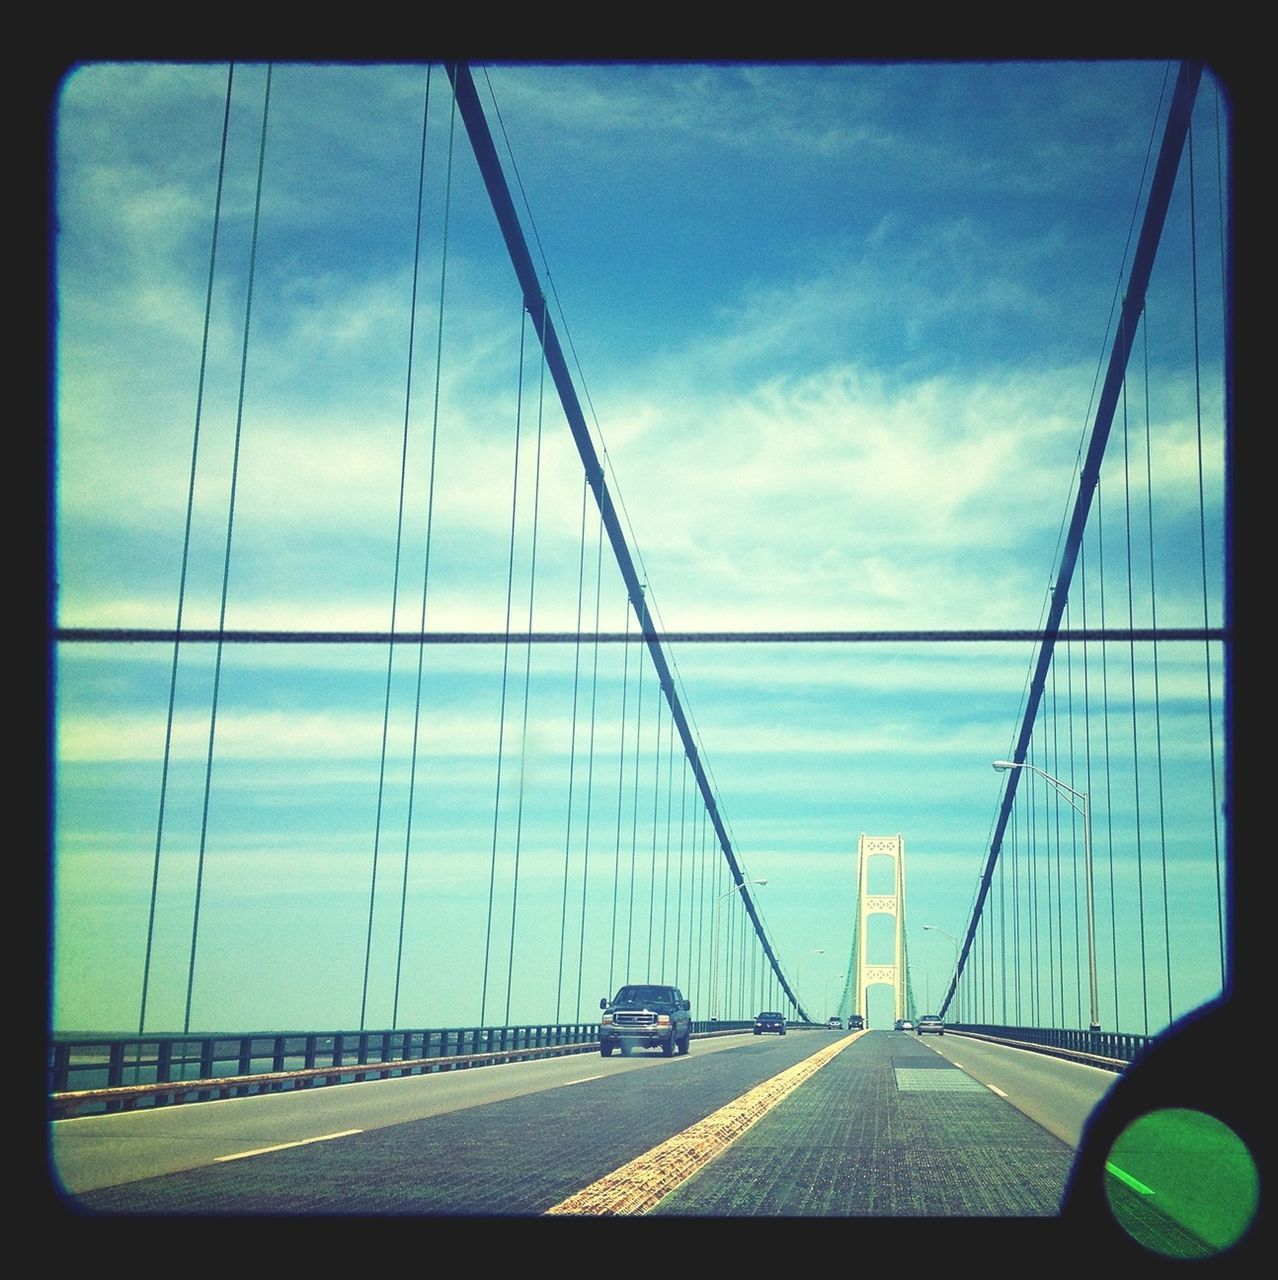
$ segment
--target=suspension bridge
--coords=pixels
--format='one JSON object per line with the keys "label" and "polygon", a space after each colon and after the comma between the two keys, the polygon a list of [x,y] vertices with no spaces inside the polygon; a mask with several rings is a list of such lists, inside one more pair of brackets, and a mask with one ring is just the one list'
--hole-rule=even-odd
{"label": "suspension bridge", "polygon": [[[1137,77],[1153,98],[1127,104],[1147,135],[1137,171],[1114,178],[1109,292],[1086,320],[1093,365],[1025,377],[1005,359],[1008,405],[975,391],[912,435],[947,378],[930,370],[903,410],[843,367],[819,387],[799,373],[763,377],[718,444],[693,429],[713,411],[685,369],[665,418],[639,400],[614,422],[593,391],[589,340],[566,310],[538,225],[543,197],[569,225],[604,221],[519,148],[520,111],[568,112],[582,104],[533,81],[449,66],[398,69],[87,67],[67,79],[60,108],[59,361],[53,640],[55,691],[51,1088],[57,1093],[269,1072],[471,1058],[589,1045],[600,999],[628,982],[674,985],[690,1002],[697,1045],[720,1059],[763,1008],[806,1028],[860,1014],[875,1034],[898,1018],[937,1012],[959,1032],[1123,1062],[1233,987],[1229,757],[1227,125],[1218,88],[1192,63]],[[146,120],[118,157],[95,131],[92,112],[111,97]],[[811,478],[838,468],[836,389],[867,474],[819,491]],[[635,324],[633,340],[669,354],[683,338],[669,304]],[[912,561],[927,522],[949,554],[925,589]],[[1013,470],[1017,442],[1057,463],[1041,491]],[[835,1060],[850,1064],[862,1045],[924,1065],[922,1042],[857,1040]],[[812,1209],[775,1190],[774,1212],[883,1213],[883,1201]],[[721,270],[694,210],[685,225],[713,287]],[[710,386],[739,356],[707,347],[698,370]],[[763,288],[740,306],[778,323],[782,304]],[[856,508],[869,529],[846,543],[826,531]],[[631,348],[606,358],[610,388],[622,398]],[[648,454],[663,466],[632,489],[624,460]],[[617,297],[619,242],[591,288]],[[637,186],[615,193],[647,216],[663,199]],[[124,284],[96,257],[112,248],[135,274]],[[894,512],[913,499],[930,519],[908,530]],[[1011,487],[981,490],[972,478],[1006,467]],[[116,243],[88,244],[103,206]],[[947,441],[985,419],[985,444]],[[361,248],[377,259],[372,277],[350,271]],[[127,291],[132,307],[124,341],[115,309]],[[737,156],[718,181],[738,195]],[[1001,491],[1007,518],[980,508]]]}

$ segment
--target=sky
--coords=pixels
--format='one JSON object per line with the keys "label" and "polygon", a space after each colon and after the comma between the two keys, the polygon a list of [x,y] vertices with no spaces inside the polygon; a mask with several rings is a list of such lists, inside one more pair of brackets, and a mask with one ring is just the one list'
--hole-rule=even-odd
{"label": "sky", "polygon": [[[651,608],[671,631],[1031,629],[1043,621],[1078,464],[1174,72],[1161,62],[819,65],[499,65],[472,69]],[[263,149],[264,65],[235,66],[212,288],[208,279],[228,71],[224,65],[86,64],[66,76],[56,104],[55,614],[59,627],[174,627],[191,499],[183,626],[209,628],[233,629],[412,631],[439,631],[625,631],[626,593],[583,491],[581,463],[523,315],[516,281],[441,67],[430,71],[420,235],[416,235],[426,67],[282,64],[273,67]],[[173,645],[65,643],[56,650],[51,1006],[55,1029],[137,1030],[150,927],[147,1030],[192,1029],[269,1030],[587,1020],[621,979],[677,981],[708,1017],[713,900],[727,885],[647,662],[636,645],[435,645],[412,645],[237,645],[181,647],[167,776],[163,768]],[[972,910],[1011,753],[1035,646],[1021,643],[673,644],[678,686],[746,877],[786,976],[816,1017],[839,1004],[851,945],[859,835],[904,835],[907,939],[917,1008],[938,1003]],[[1220,990],[1216,846],[1223,759],[1220,651],[1197,644],[1061,656],[1036,757],[1079,786],[1089,743],[1106,999],[1105,1025],[1150,1032]],[[1223,581],[1220,98],[1208,74],[1194,115],[1195,222],[1181,175],[1154,275],[1127,412],[1129,467],[1117,427],[1101,479],[1104,527],[1089,525],[1090,585],[1071,592],[1071,624],[1202,627],[1221,625]],[[718,992],[722,1016],[750,1016],[774,987]],[[1101,769],[1100,672],[1116,702],[1108,769]],[[1077,875],[1078,823],[1066,809],[1066,876]],[[720,946],[740,948],[739,914],[725,903]],[[1171,957],[1138,992],[1140,950]],[[1195,359],[1191,253],[1200,279]]]}

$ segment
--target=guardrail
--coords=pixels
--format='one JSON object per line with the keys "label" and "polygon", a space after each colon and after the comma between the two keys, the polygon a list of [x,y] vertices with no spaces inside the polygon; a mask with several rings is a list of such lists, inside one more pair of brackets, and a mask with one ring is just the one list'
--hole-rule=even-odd
{"label": "guardrail", "polygon": [[1153,1037],[1131,1033],[1092,1031],[1058,1028],[1033,1028],[947,1023],[945,1030],[978,1038],[1081,1062],[1117,1072],[1125,1070],[1152,1042]]}
{"label": "guardrail", "polygon": [[[283,1077],[309,1073],[314,1079],[365,1067],[406,1067],[410,1063],[426,1064],[416,1070],[449,1069],[469,1059],[500,1058],[522,1050],[563,1049],[597,1042],[597,1023],[545,1024],[507,1027],[313,1032],[100,1037],[54,1036],[49,1046],[47,1083],[50,1095],[69,1093],[83,1094],[143,1086],[222,1082],[267,1076]],[[134,1095],[143,1101],[151,1096],[163,1100],[163,1091]]]}
{"label": "guardrail", "polygon": [[[49,1047],[48,1080],[50,1118],[126,1110],[471,1067],[598,1050],[598,1023],[581,1024],[350,1032],[219,1034],[198,1036],[104,1037],[55,1036]],[[750,1030],[753,1023],[693,1022],[693,1035],[701,1038]]]}

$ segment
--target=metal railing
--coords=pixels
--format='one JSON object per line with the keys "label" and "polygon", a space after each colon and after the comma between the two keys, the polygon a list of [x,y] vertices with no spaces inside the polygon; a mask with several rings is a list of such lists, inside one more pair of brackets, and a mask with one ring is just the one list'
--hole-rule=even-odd
{"label": "metal railing", "polygon": [[[583,1052],[597,1045],[597,1023],[579,1024],[537,1024],[506,1027],[153,1036],[85,1037],[54,1035],[48,1050],[48,1088],[50,1096],[98,1094],[95,1100],[84,1099],[79,1109],[113,1110],[180,1101],[192,1092],[205,1096],[232,1096],[257,1091],[257,1078],[271,1077],[276,1088],[292,1078],[301,1083],[325,1083],[373,1074],[389,1075],[452,1068],[481,1059],[490,1062],[539,1051]],[[192,1090],[195,1081],[218,1083],[204,1090]],[[54,1111],[65,1111],[70,1101],[59,1101]],[[108,1090],[125,1090],[129,1093],[102,1096]]]}
{"label": "metal railing", "polygon": [[[476,1067],[545,1056],[591,1052],[598,1049],[597,1022],[473,1028],[152,1036],[53,1036],[48,1053],[49,1118],[112,1112],[407,1075]],[[753,1022],[693,1021],[693,1036],[706,1037],[750,1031]]]}
{"label": "metal railing", "polygon": [[1154,1037],[1139,1034],[1060,1028],[1041,1028],[947,1023],[945,1030],[1068,1058],[1120,1072],[1138,1057],[1152,1041]]}

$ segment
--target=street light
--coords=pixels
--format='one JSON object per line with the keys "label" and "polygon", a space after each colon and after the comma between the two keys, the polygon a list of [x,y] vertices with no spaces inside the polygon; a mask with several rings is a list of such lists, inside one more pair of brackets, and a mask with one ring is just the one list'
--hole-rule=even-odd
{"label": "street light", "polygon": [[800,981],[802,960],[809,955],[821,955],[825,953],[823,949],[814,949],[800,956],[796,964],[795,999],[796,1013],[801,1012],[800,999],[801,1001],[800,989],[801,985]]}
{"label": "street light", "polygon": [[712,979],[711,998],[711,1021],[718,1022],[718,983],[719,961],[719,906],[722,901],[751,884],[762,886],[768,883],[767,879],[753,879],[742,881],[719,896],[714,902],[713,915]]}
{"label": "street light", "polygon": [[926,924],[922,926],[925,931],[931,930],[939,932],[949,939],[954,948],[955,958],[955,1011],[961,1023],[961,1007],[959,995],[958,968],[959,945],[957,940],[952,934],[938,926]]}
{"label": "street light", "polygon": [[992,762],[994,770],[1001,772],[1019,768],[1027,768],[1038,774],[1055,787],[1059,794],[1063,794],[1071,806],[1083,814],[1085,846],[1085,874],[1087,917],[1087,933],[1090,991],[1090,1031],[1099,1032],[1097,971],[1095,941],[1091,831],[1089,795],[1075,790],[1031,763],[1000,760]]}

